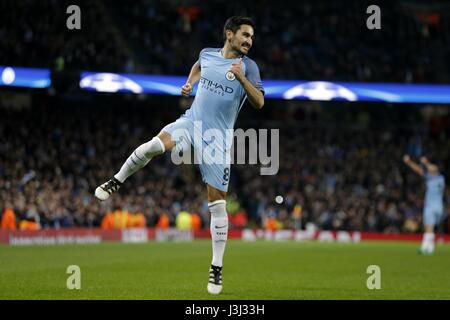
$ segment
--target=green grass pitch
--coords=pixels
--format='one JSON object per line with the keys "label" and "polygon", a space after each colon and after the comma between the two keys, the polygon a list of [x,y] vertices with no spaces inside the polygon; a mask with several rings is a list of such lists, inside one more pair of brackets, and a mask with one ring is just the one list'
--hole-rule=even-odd
{"label": "green grass pitch", "polygon": [[[218,296],[209,295],[206,289],[211,253],[211,243],[207,240],[197,240],[192,242],[135,244],[109,243],[85,245],[19,246],[0,245],[0,299],[180,299],[187,300],[240,299],[286,299],[450,299],[450,245],[439,244],[433,256],[421,256],[417,254],[418,243],[371,242],[342,244],[310,242],[245,242],[238,240],[228,240],[223,274],[224,286],[223,292]],[[66,288],[66,281],[69,276],[66,272],[68,265],[78,265],[81,269],[81,290],[70,290]],[[366,272],[368,265],[378,265],[381,269],[381,289],[369,290],[366,285],[369,276]]]}

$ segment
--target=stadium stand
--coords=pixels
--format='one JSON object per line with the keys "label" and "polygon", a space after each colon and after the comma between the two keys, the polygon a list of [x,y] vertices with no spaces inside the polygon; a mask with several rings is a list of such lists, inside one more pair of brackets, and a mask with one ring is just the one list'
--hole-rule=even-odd
{"label": "stadium stand", "polygon": [[[260,176],[260,165],[233,165],[229,201],[229,214],[244,219],[245,226],[263,226],[269,218],[276,218],[280,227],[294,228],[294,207],[301,204],[303,227],[306,222],[313,222],[323,230],[356,230],[386,232],[419,232],[421,228],[424,182],[401,163],[403,153],[417,154],[423,151],[432,157],[440,160],[444,172],[449,172],[449,115],[428,114],[427,109],[411,106],[407,116],[400,110],[378,105],[374,108],[359,106],[318,106],[303,102],[293,102],[283,109],[267,107],[267,111],[260,113],[248,107],[242,113],[237,128],[255,128],[256,123],[266,123],[268,128],[280,128],[280,169],[276,176]],[[2,115],[0,154],[0,210],[12,208],[18,220],[36,221],[44,228],[79,226],[100,226],[104,215],[119,208],[130,213],[143,212],[148,226],[155,226],[162,215],[168,215],[170,225],[174,225],[177,214],[184,210],[198,213],[204,227],[209,221],[204,187],[199,172],[194,165],[173,165],[169,154],[153,159],[148,167],[131,178],[111,201],[100,203],[93,198],[93,187],[116,172],[124,160],[135,147],[157,133],[163,124],[175,119],[180,110],[163,107],[157,112],[153,103],[135,101],[137,105],[116,97],[116,106],[106,102],[76,102],[76,107],[59,100],[46,97],[37,100],[31,109],[16,111],[3,106]],[[275,202],[276,195],[284,195],[283,206]],[[447,189],[446,201],[450,201],[450,193]],[[244,227],[236,221],[236,227]]]}
{"label": "stadium stand", "polygon": [[25,1],[3,0],[0,5],[0,18],[3,22],[0,28],[0,60],[3,64],[103,71],[142,72],[158,74],[173,74],[186,75],[202,48],[222,45],[221,29],[224,22],[222,17],[236,14],[251,15],[257,23],[255,45],[251,53],[260,67],[263,78],[354,81],[422,82],[449,83],[450,65],[450,36],[447,31],[450,27],[450,6],[449,2],[433,1],[421,2],[400,0],[380,2],[383,8],[382,29],[368,33],[365,25],[367,17],[366,8],[372,2],[347,0],[336,2],[306,1],[285,3],[262,0],[255,6],[253,1],[247,0],[225,2],[221,0],[203,1],[195,0],[185,1],[135,0],[132,6],[123,1],[79,1],[83,19],[82,30],[68,31],[65,27],[66,9],[70,2],[53,0]]}

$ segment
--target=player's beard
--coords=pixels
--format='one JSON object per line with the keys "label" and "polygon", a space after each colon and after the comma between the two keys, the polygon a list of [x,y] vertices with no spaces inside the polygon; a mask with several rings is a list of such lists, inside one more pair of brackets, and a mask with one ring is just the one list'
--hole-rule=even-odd
{"label": "player's beard", "polygon": [[242,45],[236,44],[234,44],[232,43],[231,47],[234,52],[235,52],[239,55],[247,55],[251,47],[248,47],[247,52],[242,51],[241,48],[242,46],[243,48],[243,43]]}
{"label": "player's beard", "polygon": [[241,50],[240,50],[243,55],[247,55],[251,47],[246,47],[243,45],[242,44],[242,48],[246,48],[247,49],[246,52],[245,52]]}

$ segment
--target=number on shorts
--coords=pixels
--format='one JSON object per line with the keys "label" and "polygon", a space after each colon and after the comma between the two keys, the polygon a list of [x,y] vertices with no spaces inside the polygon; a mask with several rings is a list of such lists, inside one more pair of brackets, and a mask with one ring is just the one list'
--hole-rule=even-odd
{"label": "number on shorts", "polygon": [[224,171],[224,173],[223,178],[225,182],[228,182],[229,180],[229,168],[225,168]]}

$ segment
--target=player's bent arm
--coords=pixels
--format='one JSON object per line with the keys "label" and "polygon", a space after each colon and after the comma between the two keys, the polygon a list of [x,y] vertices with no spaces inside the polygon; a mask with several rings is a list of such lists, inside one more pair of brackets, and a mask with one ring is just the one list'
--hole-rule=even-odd
{"label": "player's bent arm", "polygon": [[424,176],[424,170],[417,164],[413,161],[411,160],[409,160],[405,162],[412,170],[421,176]]}
{"label": "player's bent arm", "polygon": [[197,61],[192,67],[190,73],[186,82],[191,84],[191,86],[194,86],[195,83],[199,81],[201,73],[200,63]]}
{"label": "player's bent arm", "polygon": [[253,85],[247,78],[243,77],[241,83],[247,95],[248,99],[254,108],[261,109],[264,105],[264,96],[262,92],[258,89],[253,86]]}
{"label": "player's bent arm", "polygon": [[190,73],[186,82],[182,87],[181,90],[181,94],[185,97],[189,97],[192,92],[194,84],[200,79],[201,72],[200,63],[197,61],[192,67]]}

